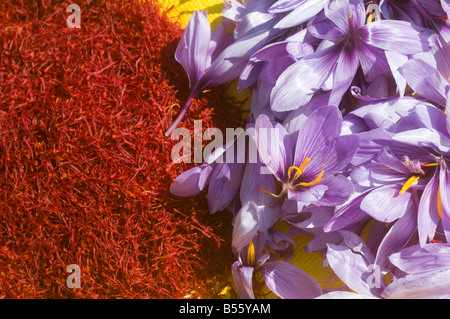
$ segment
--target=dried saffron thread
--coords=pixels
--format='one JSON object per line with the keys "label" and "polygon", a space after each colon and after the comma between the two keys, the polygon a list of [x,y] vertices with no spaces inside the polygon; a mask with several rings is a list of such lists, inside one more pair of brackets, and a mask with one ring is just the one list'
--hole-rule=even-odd
{"label": "dried saffron thread", "polygon": [[[171,165],[170,151],[175,142],[163,136],[163,131],[176,110],[168,108],[172,105],[179,105],[189,91],[181,68],[173,60],[173,54],[182,30],[164,18],[155,4],[136,0],[112,1],[96,0],[83,4],[82,29],[65,28],[66,6],[57,1],[38,0],[31,2],[13,1],[0,3],[0,297],[17,298],[176,298],[185,296],[218,297],[214,289],[218,280],[227,283],[227,272],[233,257],[229,248],[231,217],[227,214],[208,215],[206,201],[203,195],[193,199],[182,199],[171,196],[168,189],[174,177],[189,167],[185,164]],[[192,129],[194,119],[202,119],[204,127],[219,127],[237,117],[222,107],[227,103],[218,89],[199,97],[191,109],[192,119],[185,119],[183,125]],[[71,290],[66,285],[66,266],[74,262],[81,267],[82,288]]]}

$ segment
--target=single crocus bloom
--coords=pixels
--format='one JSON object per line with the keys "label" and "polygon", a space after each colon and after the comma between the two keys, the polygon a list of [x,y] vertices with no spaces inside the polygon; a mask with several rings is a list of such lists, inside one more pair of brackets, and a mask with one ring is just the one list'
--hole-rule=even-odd
{"label": "single crocus bloom", "polygon": [[406,21],[381,20],[365,24],[366,16],[363,0],[348,0],[346,1],[333,1],[326,5],[323,14],[317,15],[308,27],[308,31],[317,38],[330,41],[334,44],[303,58],[286,69],[279,78],[271,94],[271,106],[274,111],[287,111],[295,109],[307,103],[317,91],[323,87],[328,78],[332,77],[332,89],[329,104],[338,106],[342,97],[349,87],[359,67],[361,67],[367,81],[371,82],[381,74],[389,73],[389,66],[385,55],[385,51],[392,51],[403,54],[413,54],[422,52],[424,48],[417,27]]}
{"label": "single crocus bloom", "polygon": [[[274,198],[273,205],[283,203],[283,211],[298,213],[303,207],[312,204],[319,206],[332,206],[342,204],[350,195],[353,191],[353,184],[345,177],[339,174],[349,163],[355,152],[359,141],[358,136],[340,136],[342,118],[338,109],[333,106],[325,106],[316,110],[309,115],[298,130],[288,133],[283,125],[270,121],[266,115],[262,114],[256,120],[255,127],[257,148],[262,161],[279,183],[279,193],[270,193]],[[268,192],[261,186],[261,191]]]}

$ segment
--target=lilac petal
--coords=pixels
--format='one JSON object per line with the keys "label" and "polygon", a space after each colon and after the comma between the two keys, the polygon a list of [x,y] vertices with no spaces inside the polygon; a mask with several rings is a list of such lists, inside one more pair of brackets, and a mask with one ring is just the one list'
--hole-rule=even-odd
{"label": "lilac petal", "polygon": [[408,22],[395,20],[379,20],[362,26],[361,30],[361,34],[364,34],[364,40],[366,43],[384,50],[397,52],[403,54],[415,54],[423,51],[423,45],[421,42],[421,37],[418,35],[420,30],[416,30],[415,26]]}
{"label": "lilac petal", "polygon": [[438,170],[436,172],[427,184],[422,194],[418,209],[418,233],[420,246],[424,247],[428,240],[433,240],[437,226],[440,220],[439,215],[437,209],[437,196],[439,189],[439,179]]}
{"label": "lilac petal", "polygon": [[205,186],[209,183],[211,173],[214,167],[210,165],[200,165],[202,166],[197,166],[186,171],[179,175],[174,181],[170,188],[171,193],[177,196],[185,197],[189,197],[194,196],[201,192]]}
{"label": "lilac petal", "polygon": [[434,271],[423,273],[416,275],[409,275],[393,282],[382,292],[382,297],[386,299],[432,299],[441,298],[446,299],[450,298],[450,268],[440,271]]}
{"label": "lilac petal", "polygon": [[433,271],[450,267],[450,246],[447,244],[437,244],[427,244],[422,247],[417,245],[406,248],[399,252],[392,254],[389,258],[392,264],[393,264],[398,268],[408,274],[419,274],[424,272]]}
{"label": "lilac petal", "polygon": [[328,187],[328,188],[322,197],[317,201],[312,204],[319,206],[334,206],[342,204],[347,200],[354,191],[354,184],[345,177],[341,175],[330,177],[325,183]]}
{"label": "lilac petal", "polygon": [[209,53],[211,57],[211,61],[214,61],[221,52],[228,46],[233,42],[233,37],[232,33],[229,32],[224,25],[225,24],[220,24],[214,31],[211,36],[210,46],[209,47]]}
{"label": "lilac petal", "polygon": [[442,106],[446,104],[445,93],[445,89],[444,80],[437,70],[424,61],[417,59],[412,59],[405,63],[399,70],[406,80],[408,84],[416,93],[425,98]]}
{"label": "lilac petal", "polygon": [[333,88],[330,97],[329,104],[338,106],[341,101],[342,97],[349,87],[352,82],[357,70],[359,66],[359,60],[356,52],[348,52],[344,48],[341,53],[337,61],[337,65],[335,70],[333,74]]}
{"label": "lilac petal", "polygon": [[315,93],[324,83],[332,72],[338,59],[339,55],[337,50],[334,46],[329,48],[321,50],[309,55],[287,68],[279,77],[271,93],[271,106],[274,111],[281,112],[294,110],[303,105],[309,102]]}
{"label": "lilac petal", "polygon": [[391,253],[400,251],[408,242],[414,234],[416,230],[417,226],[417,218],[416,209],[415,205],[410,204],[408,210],[403,216],[399,218],[389,230],[379,245],[375,261],[375,265],[376,264],[383,270],[388,268],[388,257]]}
{"label": "lilac petal", "polygon": [[232,266],[232,273],[235,285],[239,295],[240,299],[255,299],[252,286],[254,267],[249,267],[243,266],[240,261],[235,261]]}
{"label": "lilac petal", "polygon": [[377,220],[383,222],[391,222],[403,216],[407,210],[411,200],[411,193],[407,191],[399,195],[399,192],[401,187],[396,185],[389,185],[376,188],[367,194],[361,203],[361,209]]}
{"label": "lilac petal", "polygon": [[290,152],[291,147],[289,142],[289,138],[288,134],[283,126],[277,123],[273,124],[265,114],[262,114],[256,119],[255,128],[258,152],[261,160],[278,180],[282,181],[291,161],[292,155]]}
{"label": "lilac petal", "polygon": [[210,65],[209,44],[210,46],[211,30],[210,25],[207,19],[207,12],[195,10],[181,38],[175,53],[175,58],[183,67],[188,75],[190,87],[193,88],[195,84],[202,77],[204,72]]}
{"label": "lilac petal", "polygon": [[310,299],[318,297],[322,294],[322,289],[315,279],[299,268],[289,263],[282,261],[275,261],[263,265],[260,270],[263,277],[268,288],[281,298],[286,299]]}
{"label": "lilac petal", "polygon": [[284,29],[294,27],[306,22],[312,18],[320,12],[324,8],[324,4],[329,0],[308,0],[298,5],[293,11],[288,14],[278,22],[274,27],[277,28]]}
{"label": "lilac petal", "polygon": [[[337,107],[330,107],[322,107],[311,113],[304,123],[301,131],[298,135],[295,151],[294,161],[293,165],[299,167],[307,157],[311,159],[315,158],[317,155],[322,154],[325,147],[329,147],[331,141],[332,141],[340,135],[342,121],[342,117]],[[312,166],[306,165],[305,173],[309,171]]]}
{"label": "lilac petal", "polygon": [[354,1],[334,1],[330,2],[328,6],[325,6],[325,15],[345,33],[349,32],[349,15],[351,16],[353,27],[357,29],[364,24],[365,20],[365,13],[364,2],[361,0],[356,0]]}
{"label": "lilac petal", "polygon": [[450,242],[450,200],[449,196],[450,192],[450,172],[445,161],[441,160],[440,166],[439,179],[439,190],[441,202],[442,223],[445,235],[447,242]]}
{"label": "lilac petal", "polygon": [[238,213],[235,219],[233,230],[232,239],[232,248],[234,252],[238,255],[244,248],[248,246],[250,242],[258,231],[259,227],[259,221],[260,219],[257,205],[254,202],[251,201],[244,203],[241,209]]}
{"label": "lilac petal", "polygon": [[208,195],[207,195],[209,210],[211,214],[225,209],[231,202],[238,192],[241,183],[245,165],[241,163],[218,163],[215,167],[212,173],[208,189]]}
{"label": "lilac petal", "polygon": [[367,217],[367,215],[360,207],[362,201],[368,193],[364,193],[352,199],[348,204],[337,210],[335,215],[324,227],[324,232],[330,232],[339,230],[351,225],[355,224],[360,221]]}

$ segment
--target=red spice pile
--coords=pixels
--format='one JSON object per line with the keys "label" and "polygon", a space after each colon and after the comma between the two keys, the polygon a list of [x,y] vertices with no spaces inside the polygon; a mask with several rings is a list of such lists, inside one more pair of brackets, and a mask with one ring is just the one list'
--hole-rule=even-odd
{"label": "red spice pile", "polygon": [[[180,298],[188,294],[194,297],[218,297],[215,291],[225,285],[234,257],[230,250],[231,214],[225,211],[209,216],[204,194],[193,198],[176,198],[169,193],[168,189],[174,178],[193,164],[173,164],[170,157],[171,148],[176,143],[163,135],[188,94],[187,80],[181,67],[172,58],[182,30],[162,15],[155,4],[138,0],[80,1],[81,15],[81,29],[69,29],[66,23],[68,2],[52,0],[13,0],[0,2],[0,298]],[[182,125],[192,130],[194,119],[203,119],[203,127],[235,127],[236,113],[225,111],[227,102],[221,94],[222,88],[202,95],[193,105]],[[81,288],[67,288],[68,264],[78,264],[81,270]]]}

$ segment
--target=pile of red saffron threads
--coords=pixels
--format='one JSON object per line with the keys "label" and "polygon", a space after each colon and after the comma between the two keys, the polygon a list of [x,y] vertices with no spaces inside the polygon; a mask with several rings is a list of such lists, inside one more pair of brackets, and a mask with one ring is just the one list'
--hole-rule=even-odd
{"label": "pile of red saffron threads", "polygon": [[[151,2],[139,0],[85,1],[81,2],[81,29],[68,28],[66,23],[68,2],[49,0],[25,1],[14,0],[0,2],[0,298],[217,298],[229,282],[230,266],[234,260],[230,247],[231,217],[229,212],[220,212],[209,216],[205,194],[190,198],[177,198],[168,192],[174,178],[194,164],[173,164],[170,150],[177,142],[163,135],[189,93],[188,82],[181,67],[174,60],[173,56],[182,31],[180,27],[167,19],[158,6]],[[231,109],[222,86],[199,96],[181,125],[193,131],[195,119],[201,119],[204,127],[236,127],[237,109]],[[69,288],[66,281],[69,275],[66,267],[71,264],[79,265],[81,288]]]}

